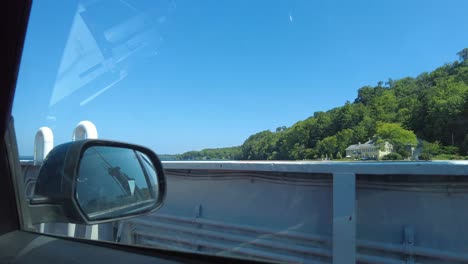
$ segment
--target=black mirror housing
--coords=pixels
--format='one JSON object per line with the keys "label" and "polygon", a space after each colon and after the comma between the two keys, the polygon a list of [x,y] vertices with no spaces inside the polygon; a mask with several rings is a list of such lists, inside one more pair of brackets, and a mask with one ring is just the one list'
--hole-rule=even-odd
{"label": "black mirror housing", "polygon": [[[31,213],[32,223],[39,223],[62,222],[90,225],[123,219],[148,213],[156,210],[162,206],[166,192],[166,185],[163,167],[157,155],[150,149],[137,145],[105,140],[88,139],[63,144],[55,147],[48,155],[40,169],[35,188],[34,196],[29,202]],[[101,188],[96,192],[96,186]]]}

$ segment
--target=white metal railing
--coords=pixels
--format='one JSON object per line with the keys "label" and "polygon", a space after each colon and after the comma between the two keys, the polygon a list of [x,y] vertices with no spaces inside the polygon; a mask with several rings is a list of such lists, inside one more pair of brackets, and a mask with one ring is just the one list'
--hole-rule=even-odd
{"label": "white metal railing", "polygon": [[239,171],[294,172],[305,173],[323,173],[327,174],[344,173],[379,175],[448,175],[468,176],[468,161],[392,161],[380,162],[374,161],[360,162],[345,162],[323,161],[163,161],[164,169],[210,170],[221,170],[226,171],[230,170]]}
{"label": "white metal railing", "polygon": [[[123,242],[212,254],[249,257],[299,263],[318,262],[351,263],[355,261],[365,263],[437,263],[441,262],[468,263],[468,228],[464,227],[468,219],[467,203],[468,199],[468,161],[413,162],[256,162],[185,162],[163,162],[167,177],[168,196],[164,206],[153,215],[127,220],[120,225],[119,236],[124,237]],[[265,215],[272,217],[266,220]]]}

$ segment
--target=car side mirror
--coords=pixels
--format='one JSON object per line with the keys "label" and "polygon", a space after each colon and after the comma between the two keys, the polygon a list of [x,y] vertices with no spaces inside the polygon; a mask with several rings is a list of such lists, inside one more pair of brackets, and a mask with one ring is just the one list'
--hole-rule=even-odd
{"label": "car side mirror", "polygon": [[144,147],[125,143],[101,140],[82,140],[56,146],[48,155],[40,169],[35,188],[34,196],[29,202],[32,223],[64,222],[88,225],[113,221],[149,213],[159,208],[162,204],[165,197],[166,187],[164,173],[161,162],[155,153],[149,149]]}

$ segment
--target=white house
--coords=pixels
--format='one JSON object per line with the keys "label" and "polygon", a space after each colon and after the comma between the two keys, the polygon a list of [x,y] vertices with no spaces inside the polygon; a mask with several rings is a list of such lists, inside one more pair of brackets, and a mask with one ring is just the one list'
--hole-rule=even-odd
{"label": "white house", "polygon": [[393,151],[393,145],[386,141],[381,145],[376,145],[374,140],[370,140],[362,144],[359,142],[358,144],[350,145],[346,150],[346,157],[355,159],[356,158],[361,159],[359,158],[379,159]]}

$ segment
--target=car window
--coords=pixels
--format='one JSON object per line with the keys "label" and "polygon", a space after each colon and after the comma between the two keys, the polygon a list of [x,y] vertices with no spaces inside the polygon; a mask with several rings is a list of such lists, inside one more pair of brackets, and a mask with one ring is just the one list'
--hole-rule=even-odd
{"label": "car window", "polygon": [[[292,263],[355,261],[371,263],[394,262],[467,262],[468,229],[464,228],[466,220],[468,137],[468,55],[466,1],[339,1],[278,1],[78,0],[66,1],[38,0],[33,2],[20,68],[13,108],[15,125],[27,199],[45,190],[35,190],[37,175],[49,152],[62,143],[87,139],[105,139],[141,145],[154,150],[163,162],[167,191],[163,205],[153,213],[103,224],[83,226],[67,222],[40,224],[22,229],[56,235],[211,255]],[[78,168],[77,199],[87,213],[98,212],[129,199],[144,201],[156,199],[145,186],[155,186],[156,173],[148,155],[131,150],[114,153],[112,148],[96,147],[83,153],[84,164]],[[104,195],[110,199],[104,204],[95,203]]]}

